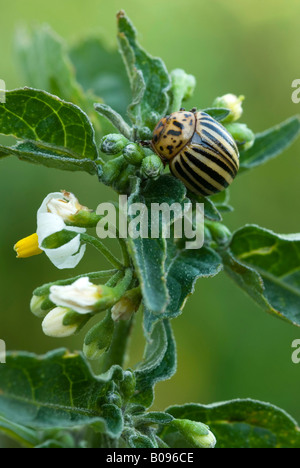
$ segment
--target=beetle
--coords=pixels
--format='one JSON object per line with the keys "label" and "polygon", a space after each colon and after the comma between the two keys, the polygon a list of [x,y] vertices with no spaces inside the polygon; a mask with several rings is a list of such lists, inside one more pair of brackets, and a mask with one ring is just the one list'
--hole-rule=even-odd
{"label": "beetle", "polygon": [[239,169],[239,152],[236,144],[230,133],[217,121],[205,112],[194,109],[188,112],[182,109],[161,119],[157,124],[154,130],[151,145],[156,154],[160,157],[165,164],[169,163],[171,173],[182,181],[187,188],[194,193],[203,196],[208,196],[223,191],[231,184]]}

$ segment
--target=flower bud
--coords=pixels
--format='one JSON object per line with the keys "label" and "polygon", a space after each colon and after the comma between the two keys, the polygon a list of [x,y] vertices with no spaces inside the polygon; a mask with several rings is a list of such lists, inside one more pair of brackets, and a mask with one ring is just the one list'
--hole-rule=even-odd
{"label": "flower bud", "polygon": [[155,127],[159,120],[160,120],[161,116],[160,114],[154,111],[151,111],[145,118],[145,124],[151,129],[153,129]]}
{"label": "flower bud", "polygon": [[125,400],[128,400],[134,393],[136,386],[136,379],[134,373],[129,370],[125,370],[127,371],[124,371],[124,377],[122,381],[121,381],[119,385],[121,394],[122,394]]}
{"label": "flower bud", "polygon": [[138,145],[134,143],[130,143],[125,147],[123,151],[123,155],[126,161],[130,164],[136,165],[140,165],[145,155],[142,148]]}
{"label": "flower bud", "polygon": [[111,185],[115,180],[117,180],[120,175],[126,164],[126,162],[123,155],[121,155],[105,163],[103,167],[103,172],[101,177],[101,181],[105,184],[107,185]]}
{"label": "flower bud", "polygon": [[30,307],[31,311],[36,317],[40,318],[44,318],[51,309],[53,309],[53,306],[51,306],[49,301],[48,296],[39,296],[33,295],[33,296],[30,303]]}
{"label": "flower bud", "polygon": [[108,307],[114,303],[115,293],[114,289],[104,285],[96,285],[90,282],[88,277],[82,277],[70,285],[63,286],[53,285],[50,289],[50,300],[58,306],[66,307],[80,314],[86,314],[102,310]]}
{"label": "flower bud", "polygon": [[224,224],[218,222],[208,221],[208,219],[205,223],[207,227],[208,227],[213,238],[217,243],[223,245],[225,244],[231,239],[232,235],[230,231]]}
{"label": "flower bud", "polygon": [[143,159],[141,167],[141,171],[142,175],[146,178],[156,178],[163,172],[164,168],[164,166],[159,156],[153,154],[148,156],[147,156]]}
{"label": "flower bud", "polygon": [[87,334],[84,341],[83,351],[86,357],[91,360],[95,360],[99,358],[109,347],[111,343],[113,335],[114,329],[114,323],[109,312],[106,317],[99,323],[96,324]]}
{"label": "flower bud", "polygon": [[174,419],[171,424],[172,426],[176,428],[193,447],[202,448],[214,448],[216,444],[216,439],[213,433],[209,429],[209,427],[202,423],[189,420],[185,419]]}
{"label": "flower bud", "polygon": [[196,85],[196,80],[194,76],[186,73],[183,69],[175,69],[170,73],[172,83],[171,90],[175,96],[177,93],[181,94],[182,98],[181,100],[184,101],[190,99],[193,95]]}
{"label": "flower bud", "polygon": [[225,122],[233,122],[239,119],[241,116],[243,112],[242,103],[246,97],[242,96],[238,96],[229,93],[215,99],[213,106],[223,108],[225,108],[230,110],[230,114],[222,121]]}
{"label": "flower bud", "polygon": [[129,142],[129,140],[122,135],[120,134],[109,134],[102,138],[100,145],[100,150],[104,153],[111,155],[115,155],[121,152],[124,148]]}
{"label": "flower bud", "polygon": [[151,140],[152,138],[152,133],[153,133],[150,128],[145,126],[137,129],[137,138],[140,140]]}
{"label": "flower bud", "polygon": [[142,297],[140,292],[140,288],[136,288],[129,291],[127,291],[125,295],[112,307],[111,314],[113,320],[116,321],[124,320],[129,320],[134,313],[138,310]]}
{"label": "flower bud", "polygon": [[246,124],[240,123],[229,123],[225,125],[226,129],[230,132],[234,139],[237,143],[240,149],[246,150],[252,147],[255,140],[255,136],[253,132],[248,128]]}
{"label": "flower bud", "polygon": [[67,308],[61,307],[56,307],[47,314],[42,323],[43,332],[48,336],[61,338],[66,337],[73,335],[80,330],[89,318],[85,317]]}
{"label": "flower bud", "polygon": [[128,193],[131,185],[131,181],[130,178],[135,175],[137,170],[136,167],[131,164],[129,164],[123,170],[120,174],[118,178],[113,182],[112,187],[113,188],[118,192],[124,194],[124,193]]}

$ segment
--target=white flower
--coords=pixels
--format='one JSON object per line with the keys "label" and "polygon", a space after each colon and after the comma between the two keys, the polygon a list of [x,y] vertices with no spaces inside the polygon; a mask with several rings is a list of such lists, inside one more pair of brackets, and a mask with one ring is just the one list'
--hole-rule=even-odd
{"label": "white flower", "polygon": [[63,323],[65,316],[70,312],[70,309],[61,307],[56,307],[47,314],[42,323],[42,328],[45,335],[52,337],[58,337],[58,338],[71,336],[76,332],[78,328],[78,324],[66,325],[66,327]]}
{"label": "white flower", "polygon": [[[59,269],[74,268],[80,261],[85,253],[86,247],[85,245],[81,246],[80,238],[80,234],[87,231],[83,228],[75,227],[66,225],[64,220],[69,216],[78,212],[77,199],[72,195],[68,193],[69,201],[62,201],[62,193],[58,192],[49,194],[44,200],[37,214],[37,233],[40,250],[43,250],[53,264]],[[51,235],[63,230],[71,231],[79,234],[68,242],[57,248],[51,249],[43,247],[43,241]]]}
{"label": "white flower", "polygon": [[86,314],[95,310],[95,306],[102,296],[101,291],[102,287],[95,285],[89,281],[89,277],[82,277],[70,285],[62,286],[53,285],[50,289],[50,300],[58,306],[62,306],[67,307],[81,314]]}

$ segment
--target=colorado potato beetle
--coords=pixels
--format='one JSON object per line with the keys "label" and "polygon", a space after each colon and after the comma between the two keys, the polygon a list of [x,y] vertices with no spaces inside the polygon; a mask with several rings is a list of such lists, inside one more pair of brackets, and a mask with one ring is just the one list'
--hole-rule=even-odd
{"label": "colorado potato beetle", "polygon": [[181,110],[161,119],[155,127],[151,144],[153,149],[165,163],[169,163],[171,173],[182,181],[188,189],[194,193],[207,196],[223,191],[231,184],[237,173],[239,166],[239,154],[237,146],[233,138],[227,130],[218,122],[206,113],[201,111],[197,112],[193,110],[189,112]]}

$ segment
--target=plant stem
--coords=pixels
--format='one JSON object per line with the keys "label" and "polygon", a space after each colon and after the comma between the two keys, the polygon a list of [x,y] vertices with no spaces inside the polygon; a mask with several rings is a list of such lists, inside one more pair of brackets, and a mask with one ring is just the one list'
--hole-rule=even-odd
{"label": "plant stem", "polygon": [[104,373],[113,365],[118,365],[123,366],[126,358],[126,354],[127,347],[129,343],[130,333],[132,329],[133,323],[133,319],[125,321],[120,321],[116,323],[112,341],[111,345],[109,349],[100,359],[99,364],[100,373]]}
{"label": "plant stem", "polygon": [[111,252],[100,240],[94,237],[87,234],[81,234],[81,239],[82,241],[91,245],[95,247],[98,251],[102,253],[113,266],[118,269],[122,269],[125,267],[124,266]]}

